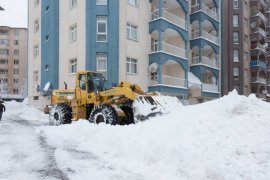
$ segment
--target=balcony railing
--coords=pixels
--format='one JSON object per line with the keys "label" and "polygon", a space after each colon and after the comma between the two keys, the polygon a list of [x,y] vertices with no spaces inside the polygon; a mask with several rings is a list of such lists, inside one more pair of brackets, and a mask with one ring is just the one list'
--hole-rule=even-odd
{"label": "balcony railing", "polygon": [[264,52],[266,52],[266,47],[265,47],[262,45],[258,43],[259,44],[251,44],[251,49],[259,49],[263,51]]}
{"label": "balcony railing", "polygon": [[151,45],[151,51],[154,52],[158,52],[162,51],[166,53],[170,54],[183,58],[187,58],[187,54],[188,55],[186,50],[175,46],[164,42],[162,42],[161,46],[162,46],[160,50],[159,47],[159,43],[158,41],[156,42],[152,42]]}
{"label": "balcony railing", "polygon": [[162,9],[162,16],[159,13],[159,9],[157,9],[152,12],[151,11],[150,20],[152,21],[162,17],[162,18],[163,18],[172,23],[186,30],[188,29],[188,23],[182,18],[164,9]]}
{"label": "balcony railing", "polygon": [[258,60],[252,60],[254,61],[250,61],[250,65],[251,67],[258,66],[263,68],[266,69],[266,63]]}
{"label": "balcony railing", "polygon": [[207,6],[203,4],[202,3],[200,7],[200,4],[198,4],[191,7],[191,13],[194,13],[198,11],[202,11],[209,16],[217,21],[219,21],[219,14],[207,7]]}
{"label": "balcony railing", "polygon": [[[267,4],[265,0],[259,0],[263,6],[266,6]],[[258,0],[250,0],[250,3],[258,3]]]}
{"label": "balcony railing", "polygon": [[266,32],[262,29],[258,27],[253,29],[252,28],[251,33],[255,33],[259,32],[260,33],[265,37],[266,37]]}
{"label": "balcony railing", "polygon": [[220,45],[220,41],[219,37],[217,37],[203,30],[201,30],[201,36],[200,34],[200,30],[195,30],[197,31],[193,31],[191,34],[191,39],[195,39],[201,37],[202,37],[208,40],[209,41],[210,41],[218,45]]}
{"label": "balcony railing", "polygon": [[251,82],[254,83],[259,83],[266,84],[266,78],[258,77],[251,77]]}
{"label": "balcony railing", "polygon": [[194,57],[192,57],[192,65],[201,64],[207,65],[208,66],[216,68],[220,68],[218,67],[218,63],[217,60],[211,59],[208,58],[203,56],[202,55],[201,60],[200,62],[200,57],[198,56]]}
{"label": "balcony railing", "polygon": [[202,89],[203,91],[218,92],[218,85],[213,84],[203,83],[202,85]]}
{"label": "balcony railing", "polygon": [[253,12],[251,13],[251,17],[252,17],[260,16],[264,22],[265,20],[266,22],[266,18],[264,14],[263,14],[259,11],[257,12]]}
{"label": "balcony railing", "polygon": [[[182,78],[169,76],[165,75],[159,76],[158,74],[155,78],[155,80],[150,79],[150,85],[164,85],[168,86],[183,87],[187,87],[187,80]],[[161,81],[161,83],[159,83],[159,78]]]}

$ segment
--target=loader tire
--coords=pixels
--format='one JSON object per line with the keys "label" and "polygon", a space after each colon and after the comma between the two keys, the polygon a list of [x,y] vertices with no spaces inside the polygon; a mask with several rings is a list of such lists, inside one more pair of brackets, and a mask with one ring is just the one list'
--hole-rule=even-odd
{"label": "loader tire", "polygon": [[53,125],[57,126],[63,124],[70,124],[72,121],[72,109],[69,105],[65,104],[57,104],[52,107],[49,114],[49,120],[51,125]]}
{"label": "loader tire", "polygon": [[134,116],[132,108],[132,104],[126,103],[125,104],[121,104],[121,105],[120,107],[125,114],[126,118],[125,116],[125,120],[124,124],[126,125],[133,124],[134,122]]}
{"label": "loader tire", "polygon": [[117,113],[115,109],[111,106],[107,104],[101,104],[103,105],[96,106],[92,111],[89,118],[89,122],[97,124],[102,123],[104,123],[114,125],[118,124],[117,117]]}

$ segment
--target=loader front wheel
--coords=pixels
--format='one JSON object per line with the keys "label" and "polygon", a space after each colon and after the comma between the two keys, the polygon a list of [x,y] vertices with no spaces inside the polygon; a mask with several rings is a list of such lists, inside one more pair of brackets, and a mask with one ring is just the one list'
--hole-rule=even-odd
{"label": "loader front wheel", "polygon": [[57,126],[61,124],[70,124],[72,121],[72,108],[66,104],[56,104],[58,105],[54,105],[50,110],[49,115],[49,120],[51,125],[53,125]]}
{"label": "loader front wheel", "polygon": [[134,122],[134,118],[133,111],[131,105],[132,104],[123,104],[120,106],[122,110],[125,114],[126,118],[125,116],[125,120],[124,124],[126,125],[133,124]]}
{"label": "loader front wheel", "polygon": [[102,123],[104,123],[114,125],[118,124],[117,121],[117,113],[113,107],[107,104],[101,104],[103,105],[96,106],[92,111],[89,118],[89,122],[97,124]]}

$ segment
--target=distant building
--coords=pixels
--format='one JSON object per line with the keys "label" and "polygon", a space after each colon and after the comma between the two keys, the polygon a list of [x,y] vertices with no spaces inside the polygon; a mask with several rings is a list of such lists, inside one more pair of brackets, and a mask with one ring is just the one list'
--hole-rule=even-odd
{"label": "distant building", "polygon": [[270,4],[268,0],[235,0],[231,1],[223,1],[223,37],[223,67],[222,65],[223,73],[223,93],[226,94],[235,88],[240,94],[247,95],[254,93],[259,99],[270,101],[270,68],[269,37],[270,28],[269,17],[270,13],[269,8]]}
{"label": "distant building", "polygon": [[17,100],[26,97],[27,93],[27,28],[15,28],[4,26],[0,26],[0,94],[1,98],[8,100],[13,98]]}

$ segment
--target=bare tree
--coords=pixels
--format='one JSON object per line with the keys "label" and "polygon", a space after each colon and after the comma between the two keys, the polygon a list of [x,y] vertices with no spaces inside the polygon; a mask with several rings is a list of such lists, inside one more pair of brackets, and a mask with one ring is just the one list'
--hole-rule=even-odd
{"label": "bare tree", "polygon": [[19,86],[19,92],[18,92],[23,98],[27,97],[27,82],[24,78],[19,84],[18,88]]}
{"label": "bare tree", "polygon": [[8,87],[8,81],[6,77],[0,77],[0,94],[1,98],[6,95],[7,95],[9,90]]}

